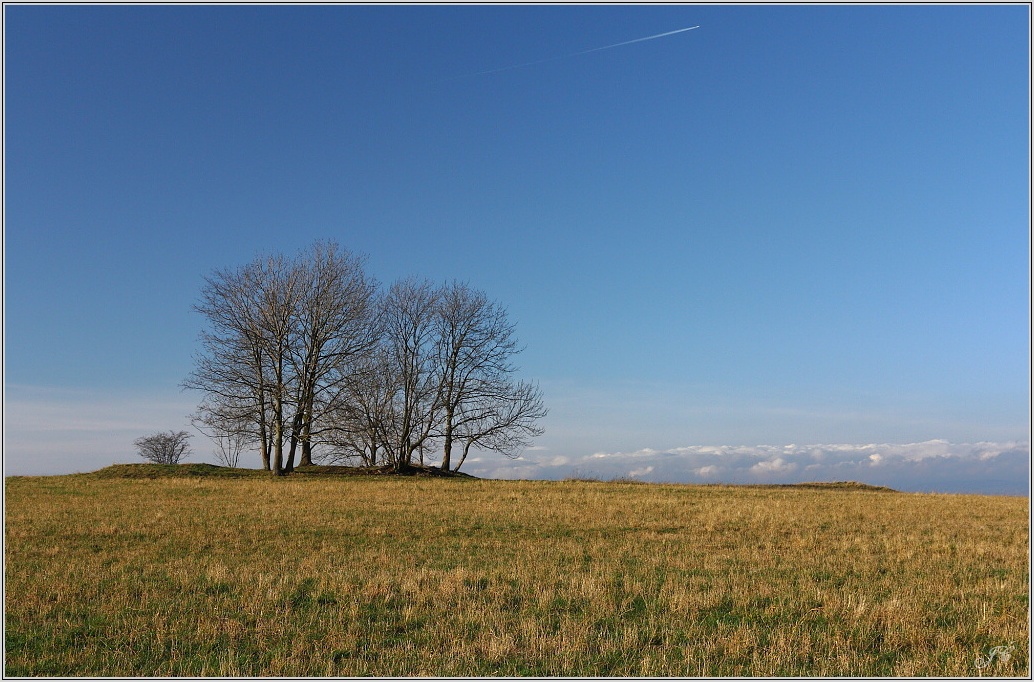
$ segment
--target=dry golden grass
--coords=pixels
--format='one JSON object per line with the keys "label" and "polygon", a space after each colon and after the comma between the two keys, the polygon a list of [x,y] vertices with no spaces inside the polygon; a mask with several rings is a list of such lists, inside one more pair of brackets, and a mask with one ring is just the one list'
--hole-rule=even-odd
{"label": "dry golden grass", "polygon": [[[1029,500],[1002,497],[918,495],[845,489],[760,488],[366,477],[198,478],[125,479],[81,476],[6,479],[6,675],[383,676],[732,676],[948,676],[1029,675]],[[974,663],[996,646],[1012,646],[1010,657],[978,670]]]}

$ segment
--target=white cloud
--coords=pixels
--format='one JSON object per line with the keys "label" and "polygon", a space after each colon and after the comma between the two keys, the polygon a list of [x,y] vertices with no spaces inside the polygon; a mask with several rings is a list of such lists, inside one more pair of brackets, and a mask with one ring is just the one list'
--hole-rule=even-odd
{"label": "white cloud", "polygon": [[[528,456],[519,469],[508,467],[497,458],[486,457],[483,468],[471,468],[468,472],[479,476],[510,477],[555,479],[590,476],[607,480],[627,476],[655,482],[784,483],[851,480],[909,491],[927,491],[1025,494],[1030,480],[1030,447],[1028,441],[959,443],[938,439],[915,443],[896,444],[890,443],[732,446],[728,445],[684,446],[663,450],[644,448],[623,452],[597,452],[583,456],[557,457],[539,460]],[[519,476],[511,476],[510,470],[520,472]]]}
{"label": "white cloud", "polygon": [[764,474],[767,473],[781,473],[794,471],[797,467],[796,463],[785,461],[782,457],[778,457],[773,460],[764,460],[751,467],[752,472]]}

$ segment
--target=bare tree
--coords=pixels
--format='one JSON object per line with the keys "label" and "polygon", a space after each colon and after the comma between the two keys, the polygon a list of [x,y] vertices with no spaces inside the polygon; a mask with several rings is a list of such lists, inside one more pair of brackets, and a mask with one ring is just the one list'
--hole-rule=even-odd
{"label": "bare tree", "polygon": [[300,464],[312,464],[312,447],[328,426],[323,414],[334,402],[352,363],[367,354],[376,341],[376,327],[372,323],[376,284],[364,274],[362,260],[330,242],[319,242],[292,260],[279,255],[257,260],[235,271],[219,271],[207,279],[198,310],[207,318],[210,328],[201,334],[205,352],[185,386],[206,392],[199,420],[207,426],[243,423],[252,425],[265,468],[279,474],[293,470],[299,443],[301,447]]}
{"label": "bare tree", "polygon": [[514,327],[503,307],[489,300],[485,294],[463,283],[452,283],[441,290],[435,319],[437,340],[436,367],[440,384],[439,392],[442,411],[441,433],[443,445],[442,470],[452,468],[452,448],[457,439],[464,443],[464,459],[471,446],[478,445],[502,452],[510,452],[525,443],[525,438],[542,433],[533,422],[545,414],[538,388],[525,384],[514,384],[511,379],[516,370],[510,359],[520,351],[514,335]]}
{"label": "bare tree", "polygon": [[190,454],[188,441],[190,436],[186,431],[174,432],[170,431],[157,433],[149,436],[142,437],[134,441],[140,456],[156,464],[178,464],[182,458]]}
{"label": "bare tree", "polygon": [[268,369],[269,380],[266,385],[269,401],[269,413],[271,453],[271,470],[277,476],[288,472],[284,465],[284,446],[290,434],[286,421],[299,378],[291,372],[292,351],[299,335],[296,312],[303,295],[303,282],[301,270],[281,256],[273,256],[260,263],[257,291],[259,305],[258,330],[259,346]]}
{"label": "bare tree", "polygon": [[216,447],[215,453],[219,462],[225,466],[235,468],[239,466],[240,457],[246,447],[256,442],[256,435],[252,424],[247,416],[247,409],[242,409],[236,406],[214,403],[205,401],[191,418],[193,426],[212,440]]}
{"label": "bare tree", "polygon": [[206,396],[195,418],[204,423],[234,421],[250,423],[259,444],[263,469],[270,470],[269,414],[267,386],[269,382],[260,330],[258,290],[260,275],[258,263],[252,263],[236,270],[220,270],[206,278],[201,294],[201,302],[194,308],[205,317],[209,327],[200,333],[203,353],[196,357],[196,368],[184,382],[184,387],[203,391]]}
{"label": "bare tree", "polygon": [[385,369],[389,376],[391,396],[384,426],[384,452],[399,471],[411,466],[413,453],[422,445],[426,445],[438,420],[440,409],[440,383],[435,367],[435,316],[439,293],[429,282],[407,279],[395,283],[383,300],[382,315],[384,336],[383,347]]}
{"label": "bare tree", "polygon": [[312,444],[331,427],[322,418],[326,409],[332,408],[355,364],[369,353],[377,342],[377,328],[374,322],[376,283],[365,275],[361,258],[341,249],[332,242],[318,242],[298,259],[301,295],[297,312],[297,341],[290,354],[297,392],[287,470],[293,469],[296,446],[301,443],[300,465],[312,465]]}
{"label": "bare tree", "polygon": [[298,270],[279,255],[257,260],[237,270],[218,271],[208,278],[202,292],[202,301],[196,308],[208,321],[210,328],[202,332],[201,338],[205,353],[197,359],[195,370],[184,383],[185,387],[205,391],[208,400],[201,407],[211,412],[214,418],[223,419],[234,413],[242,420],[253,424],[264,467],[278,474],[283,473],[283,448],[286,435],[285,418],[293,392],[294,378],[290,372],[290,351],[296,335],[295,312],[300,294]]}
{"label": "bare tree", "polygon": [[249,442],[249,437],[247,433],[236,431],[226,431],[214,436],[213,439],[216,445],[216,455],[219,462],[225,466],[232,468],[238,468],[240,457],[245,447]]}

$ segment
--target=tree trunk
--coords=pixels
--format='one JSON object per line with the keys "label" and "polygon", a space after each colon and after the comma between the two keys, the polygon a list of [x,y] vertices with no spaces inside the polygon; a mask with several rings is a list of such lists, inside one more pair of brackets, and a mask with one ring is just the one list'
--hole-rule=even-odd
{"label": "tree trunk", "polygon": [[310,466],[313,464],[312,459],[312,450],[311,441],[313,405],[312,397],[310,395],[306,408],[301,427],[301,458],[298,466]]}
{"label": "tree trunk", "polygon": [[467,442],[464,446],[463,453],[460,460],[453,471],[459,471],[459,470],[466,458],[468,453],[471,446],[471,442]]}
{"label": "tree trunk", "polygon": [[274,445],[274,453],[272,471],[273,475],[281,476],[287,473],[283,467],[283,445],[282,440],[278,440]]}
{"label": "tree trunk", "polygon": [[395,464],[395,472],[402,472],[409,468],[411,462],[413,447],[407,440],[398,454]]}
{"label": "tree trunk", "polygon": [[292,426],[288,459],[285,468],[288,473],[294,470],[294,464],[296,449],[299,439],[299,433],[303,420],[303,416],[300,409],[296,414],[293,421]]}
{"label": "tree trunk", "polygon": [[286,473],[283,467],[284,425],[282,404],[276,399],[274,399],[273,430],[273,466],[272,471],[274,475],[281,476]]}
{"label": "tree trunk", "polygon": [[316,376],[310,376],[309,381],[309,387],[304,398],[304,407],[303,420],[301,426],[301,436],[302,446],[300,466],[312,466],[311,452],[312,450],[311,446],[312,424],[314,408],[314,387],[316,380]]}
{"label": "tree trunk", "polygon": [[260,434],[262,463],[264,470],[269,471],[271,467],[270,464],[270,447],[268,427],[266,416],[266,388],[262,370],[262,358],[260,350],[253,346],[253,358],[255,363],[258,394],[258,425]]}
{"label": "tree trunk", "polygon": [[[259,401],[259,416],[258,425],[259,429],[261,454],[263,469],[269,472],[270,468],[270,446],[266,418],[266,406],[264,394],[260,392]],[[264,388],[260,386],[260,391],[264,391]]]}
{"label": "tree trunk", "polygon": [[449,471],[451,464],[451,453],[453,441],[453,412],[451,408],[446,412],[445,427],[443,457],[441,468],[444,471]]}
{"label": "tree trunk", "polygon": [[263,470],[270,471],[270,452],[268,436],[264,422],[264,421],[260,423],[260,453],[262,461]]}

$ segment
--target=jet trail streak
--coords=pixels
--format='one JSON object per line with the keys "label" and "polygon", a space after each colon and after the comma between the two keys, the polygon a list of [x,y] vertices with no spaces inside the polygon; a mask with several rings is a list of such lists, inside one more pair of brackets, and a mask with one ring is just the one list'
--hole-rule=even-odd
{"label": "jet trail streak", "polygon": [[575,56],[592,52],[609,49],[640,42],[656,39],[699,28],[700,25],[696,26],[679,29],[667,32],[610,45],[586,50],[566,56]]}
{"label": "jet trail streak", "polygon": [[530,62],[493,69],[453,77],[444,80],[455,80],[461,78],[480,76],[537,65],[553,61],[582,55],[632,44],[656,39],[699,28],[699,26],[683,28],[658,34],[600,47],[593,48],[581,51]]}

